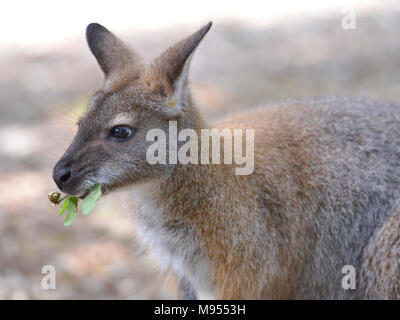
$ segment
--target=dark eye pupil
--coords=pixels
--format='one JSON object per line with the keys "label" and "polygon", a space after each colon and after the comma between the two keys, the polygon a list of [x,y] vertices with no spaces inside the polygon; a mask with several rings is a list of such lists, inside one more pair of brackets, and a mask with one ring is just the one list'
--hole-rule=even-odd
{"label": "dark eye pupil", "polygon": [[120,139],[125,139],[129,137],[131,135],[132,131],[130,128],[123,126],[118,126],[111,129],[110,134],[113,138]]}

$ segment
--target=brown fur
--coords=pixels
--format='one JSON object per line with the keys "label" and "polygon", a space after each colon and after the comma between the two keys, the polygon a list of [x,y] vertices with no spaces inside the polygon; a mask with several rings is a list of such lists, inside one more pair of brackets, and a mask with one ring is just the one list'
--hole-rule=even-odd
{"label": "brown fur", "polygon": [[[302,277],[304,261],[307,257],[295,256],[300,249],[312,249],[312,232],[305,222],[299,221],[293,223],[283,210],[287,207],[313,209],[313,194],[318,186],[313,186],[310,180],[320,160],[307,148],[314,138],[295,125],[288,127],[279,125],[282,119],[290,116],[279,106],[266,110],[261,110],[219,123],[214,127],[221,128],[254,128],[256,133],[255,154],[256,171],[250,176],[236,176],[233,172],[233,167],[224,165],[192,166],[183,168],[166,181],[162,190],[162,202],[171,204],[166,211],[178,219],[182,219],[196,230],[201,238],[214,265],[214,279],[217,289],[217,298],[235,299],[265,297],[277,299],[282,298],[294,298],[299,281]],[[260,259],[258,246],[268,246],[268,239],[257,238],[255,234],[247,231],[254,230],[254,226],[266,226],[265,232],[277,248],[276,256],[271,256],[269,260],[275,260],[279,264],[272,267],[281,270],[279,277],[274,271],[269,272],[271,277],[269,286],[265,288],[259,279],[267,277],[264,263],[268,264],[268,258]],[[260,191],[269,197],[264,204],[271,215],[261,216],[257,195]],[[193,204],[193,194],[202,194],[201,199],[191,208],[182,207],[183,203]],[[284,192],[275,186],[283,186],[288,189]],[[252,264],[243,264],[243,260],[252,261]],[[245,234],[251,237],[240,240]],[[215,194],[221,195],[215,199]],[[262,123],[257,120],[262,118]]]}

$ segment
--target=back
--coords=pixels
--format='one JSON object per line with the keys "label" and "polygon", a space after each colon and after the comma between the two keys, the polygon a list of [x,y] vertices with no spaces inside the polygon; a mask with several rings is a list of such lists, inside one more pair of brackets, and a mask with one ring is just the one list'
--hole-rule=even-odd
{"label": "back", "polygon": [[346,298],[347,293],[357,297],[357,291],[345,290],[341,287],[342,267],[351,264],[358,272],[362,251],[375,230],[389,214],[400,193],[400,109],[398,105],[377,100],[354,98],[330,98],[295,100],[271,106],[233,117],[217,124],[221,128],[255,128],[255,174],[248,178],[256,187],[259,207],[262,214],[276,217],[278,227],[286,237],[279,240],[287,253],[282,253],[286,264],[291,264],[292,274],[298,274],[301,284],[296,293],[296,298]]}

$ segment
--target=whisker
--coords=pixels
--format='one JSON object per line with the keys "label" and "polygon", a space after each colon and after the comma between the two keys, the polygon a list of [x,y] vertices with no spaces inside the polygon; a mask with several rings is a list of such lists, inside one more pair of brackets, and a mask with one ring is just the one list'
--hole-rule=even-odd
{"label": "whisker", "polygon": [[49,155],[57,159],[61,158],[61,156],[54,153],[48,150],[44,149],[43,151],[47,153]]}

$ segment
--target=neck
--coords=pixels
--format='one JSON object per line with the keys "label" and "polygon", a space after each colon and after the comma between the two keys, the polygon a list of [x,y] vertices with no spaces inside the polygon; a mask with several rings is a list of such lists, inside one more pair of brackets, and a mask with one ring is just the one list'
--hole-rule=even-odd
{"label": "neck", "polygon": [[181,121],[180,120],[180,125],[181,129],[188,128],[192,129],[199,133],[201,129],[209,128],[208,124],[206,123],[198,111],[196,106],[191,96],[191,93],[189,92],[186,97],[184,104],[185,108],[184,109],[184,115]]}

